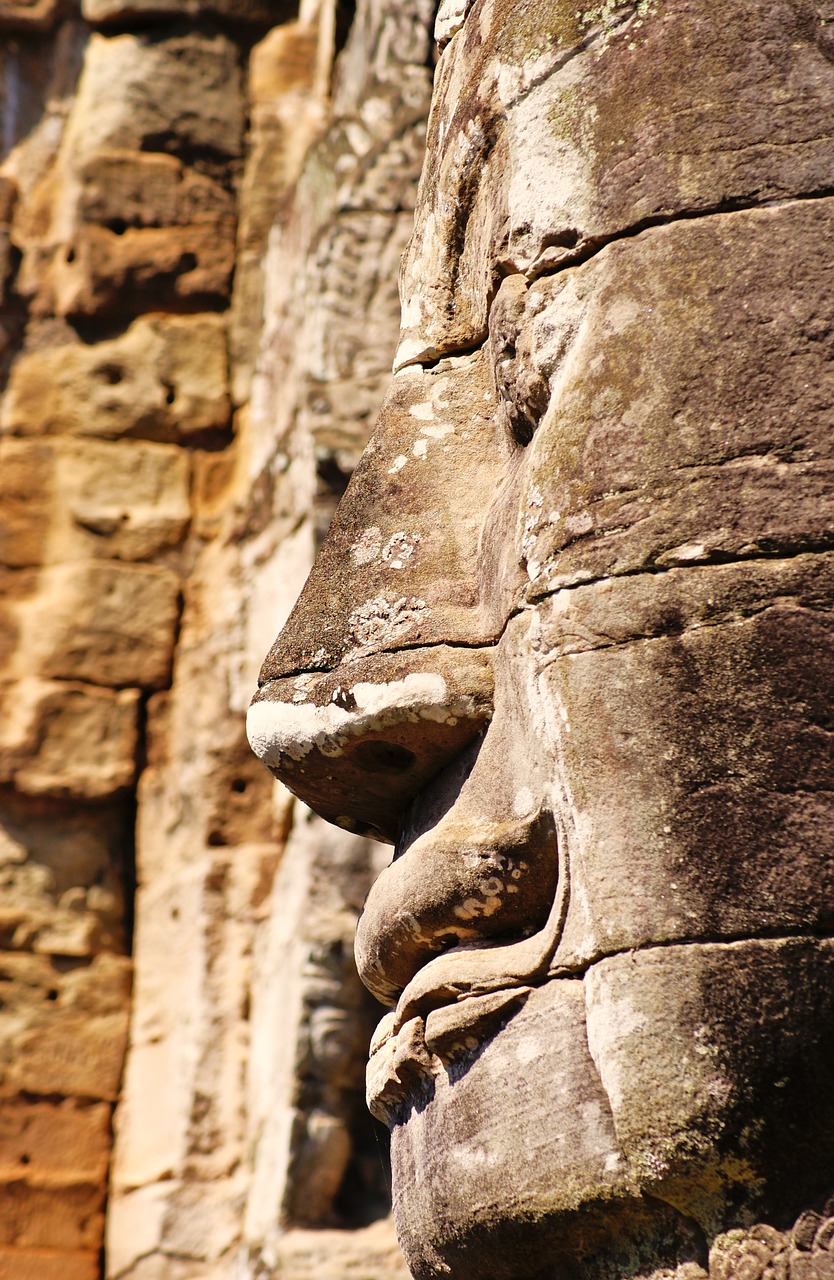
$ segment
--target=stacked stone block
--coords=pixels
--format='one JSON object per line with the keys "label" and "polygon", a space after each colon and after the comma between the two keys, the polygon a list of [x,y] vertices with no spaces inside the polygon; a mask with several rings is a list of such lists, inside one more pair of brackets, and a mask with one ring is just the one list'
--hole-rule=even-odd
{"label": "stacked stone block", "polygon": [[356,1131],[371,1010],[349,956],[354,920],[380,856],[362,840],[333,837],[273,787],[244,742],[243,714],[262,651],[290,606],[375,419],[397,336],[396,265],[409,231],[430,91],[432,5],[244,0],[11,0],[0,8],[0,874],[0,1278],[90,1280],[103,1274],[141,1280],[205,1280],[240,1274],[335,1275],[354,1263],[376,1277],[404,1274],[379,1197],[382,1180],[371,1138]]}

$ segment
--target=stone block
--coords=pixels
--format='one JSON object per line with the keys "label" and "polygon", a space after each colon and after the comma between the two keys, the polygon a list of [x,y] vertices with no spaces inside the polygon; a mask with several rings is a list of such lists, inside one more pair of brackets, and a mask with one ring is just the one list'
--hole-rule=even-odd
{"label": "stone block", "polygon": [[36,315],[94,316],[222,305],[227,300],[234,261],[235,204],[228,167],[241,153],[243,120],[237,47],[225,36],[150,30],[139,35],[93,36],[87,46],[80,84],[57,158],[24,202],[14,225],[14,238],[23,255],[17,286]]}
{"label": "stone block", "polygon": [[439,66],[416,229],[403,263],[404,324],[400,363],[467,347],[484,337],[495,273],[537,274],[652,219],[828,190],[831,159],[827,128],[834,77],[820,13],[798,9],[787,0],[758,0],[717,27],[711,0],[678,0],[606,22],[607,7],[583,10],[567,0],[519,6],[508,0],[489,0],[448,46]]}
{"label": "stone block", "polygon": [[[820,303],[834,286],[834,264],[818,251],[834,225],[834,199],[822,198],[674,223],[610,244],[586,264],[532,284],[526,295],[519,327],[532,351],[529,360],[515,359],[514,383],[544,381],[547,413],[526,454],[521,546],[530,599],[585,580],[649,568],[800,551],[827,545],[834,529],[831,488],[834,361],[823,337],[829,322],[820,319]],[[777,261],[771,256],[774,238],[785,246]]]}
{"label": "stone block", "polygon": [[106,1234],[106,1252],[109,1275],[118,1276],[128,1272],[142,1258],[152,1255],[160,1247],[164,1222],[169,1200],[174,1184],[171,1180],[166,1179],[111,1196],[108,1206]]}
{"label": "stone block", "polygon": [[28,795],[101,799],[129,786],[134,778],[139,693],[134,689],[108,690],[81,684],[30,678],[0,687],[4,723],[0,740],[0,777]]}
{"label": "stone block", "polygon": [[[483,1043],[476,1029],[467,1037],[466,1001],[457,1007],[462,1053],[455,1061],[427,1076],[412,1097],[406,1123],[396,1124],[392,1132],[394,1214],[400,1246],[414,1275],[444,1274],[509,1277],[571,1274],[571,1259],[602,1249],[613,1274],[627,1274],[627,1258],[638,1275],[646,1275],[637,1261],[655,1230],[671,1248],[678,1225],[669,1206],[646,1203],[623,1212],[618,1201],[624,1179],[619,1140],[609,1103],[587,1045],[583,981],[566,977],[533,990],[522,1007]],[[554,1177],[542,1177],[543,1168],[557,1171]]]}
{"label": "stone block", "polygon": [[169,20],[178,18],[199,19],[203,17],[220,17],[234,23],[262,25],[287,21],[296,15],[298,10],[297,0],[228,0],[82,0],[81,10],[85,20],[94,25],[106,26],[111,24],[134,23],[138,20],[165,18]]}
{"label": "stone block", "polygon": [[78,166],[72,177],[78,193],[70,211],[74,226],[65,243],[51,253],[42,288],[35,294],[34,305],[39,312],[53,306],[61,315],[128,313],[187,305],[192,309],[221,303],[228,297],[234,261],[235,208],[233,195],[218,181],[189,167],[174,155],[121,153],[96,154]]}
{"label": "stone block", "polygon": [[216,229],[234,221],[235,209],[233,196],[219,181],[183,163],[178,157],[163,152],[137,153],[129,151],[108,151],[92,156],[77,167],[76,176],[80,186],[75,207],[79,220],[83,223],[107,228],[120,237],[127,234],[130,229],[201,226]]}
{"label": "stone block", "polygon": [[193,154],[229,159],[241,156],[244,123],[239,56],[236,44],[224,34],[207,34],[194,30],[174,35],[162,27],[135,34],[129,33],[106,37],[94,33],[88,44],[79,88],[69,127],[68,150],[75,163],[81,163],[99,153],[116,151],[142,153],[166,152],[186,160]]}
{"label": "stone block", "polygon": [[[219,1182],[233,1175],[241,1159],[243,1117],[240,1107],[248,1040],[247,1014],[254,912],[252,905],[269,851],[260,845],[227,851],[192,850],[192,865],[161,866],[148,878],[146,852],[156,863],[157,850],[140,847],[138,872],[135,1009],[123,1094],[116,1115],[117,1144],[112,1177],[117,1196],[158,1181],[177,1179]],[[183,1208],[191,1194],[185,1186]],[[152,1112],[155,1124],[146,1122]]]}
{"label": "stone block", "polygon": [[64,0],[1,0],[0,5],[0,30],[25,33],[34,32],[38,33],[50,30],[66,7]]}
{"label": "stone block", "polygon": [[104,1222],[104,1185],[78,1184],[64,1187],[58,1196],[53,1190],[18,1182],[0,1184],[0,1240],[3,1244],[73,1250],[95,1249],[101,1242]]}
{"label": "stone block", "polygon": [[0,564],[15,567],[38,565],[43,560],[52,517],[54,498],[54,462],[50,448],[39,442],[24,442],[5,439],[0,441]]}
{"label": "stone block", "polygon": [[20,1095],[56,1095],[92,1101],[115,1101],[119,1091],[128,1023],[131,962],[125,957],[101,953],[90,962],[69,963],[40,956],[6,952],[0,955],[0,1099]]}
{"label": "stone block", "polygon": [[89,957],[101,950],[120,951],[125,947],[125,907],[124,860],[132,840],[129,808],[125,803],[89,805],[33,798],[15,791],[7,791],[0,799],[0,947],[68,956]]}
{"label": "stone block", "polygon": [[397,1245],[391,1217],[378,1220],[369,1226],[350,1231],[322,1228],[314,1230],[292,1229],[282,1234],[273,1247],[279,1259],[279,1267],[295,1280],[340,1280],[355,1273],[364,1280],[410,1280],[410,1275]]}
{"label": "stone block", "polygon": [[588,1011],[588,1041],[610,1108],[629,1174],[646,1190],[659,1183],[668,1202],[697,1208],[698,1219],[710,1234],[737,1211],[738,1200],[757,1186],[768,1186],[770,1214],[774,1205],[805,1203],[819,1194],[818,1179],[832,1164],[832,1112],[829,1074],[834,1035],[832,984],[834,953],[830,940],[796,937],[654,948],[612,956],[590,967],[585,980]]}
{"label": "stone block", "polygon": [[32,306],[40,315],[54,308],[58,314],[74,317],[110,316],[146,310],[185,307],[196,309],[221,305],[228,300],[234,260],[233,225],[230,218],[219,224],[188,227],[138,228],[117,232],[98,226],[79,226],[68,251],[69,261],[56,256],[45,289],[36,293]]}
{"label": "stone block", "polygon": [[21,1098],[0,1099],[0,1185],[20,1182],[58,1192],[63,1188],[78,1184],[102,1182],[106,1178],[110,1145],[110,1104],[103,1102],[87,1104],[70,1097],[60,1100]]}
{"label": "stone block", "polygon": [[109,557],[129,561],[147,560],[181,544],[190,520],[188,457],[177,446],[142,442],[136,440],[108,442],[65,440],[53,446],[57,459],[58,490],[67,525],[61,543],[64,552],[75,543],[87,553],[100,558]]}
{"label": "stone block", "polygon": [[100,685],[158,688],[169,679],[178,614],[179,579],[173,572],[161,567],[97,560],[56,566],[44,572],[40,592],[27,623],[34,633],[32,641],[36,653],[40,649],[39,671],[48,678],[88,681]]}
{"label": "stone block", "polygon": [[204,433],[228,429],[230,413],[224,322],[221,317],[209,314],[186,316],[141,316],[118,336],[91,344],[67,341],[59,345],[37,342],[15,360],[0,413],[1,426],[12,436],[65,434],[114,438],[127,435],[161,441],[189,440]]}
{"label": "stone block", "polygon": [[534,642],[544,669],[539,688],[563,714],[552,749],[574,806],[565,835],[574,886],[556,963],[583,963],[596,955],[681,938],[712,940],[756,934],[829,933],[833,923],[832,794],[834,762],[829,742],[834,576],[834,556],[811,555],[616,579],[560,594],[542,612],[543,630]]}
{"label": "stone block", "polygon": [[0,1280],[100,1280],[100,1257],[98,1249],[82,1251],[68,1251],[63,1249],[19,1248],[0,1245]]}

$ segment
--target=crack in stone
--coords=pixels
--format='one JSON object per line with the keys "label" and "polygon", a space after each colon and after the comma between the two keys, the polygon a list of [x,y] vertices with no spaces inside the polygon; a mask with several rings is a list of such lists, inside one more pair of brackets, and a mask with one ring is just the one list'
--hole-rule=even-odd
{"label": "crack in stone", "polygon": [[647,564],[620,572],[589,577],[548,589],[544,588],[532,599],[528,599],[510,614],[508,619],[536,609],[543,601],[566,591],[575,591],[585,587],[615,582],[620,579],[644,576],[656,576],[673,571],[707,569],[737,564],[790,561],[805,555],[818,556],[828,554],[834,549],[834,534],[814,542],[810,541],[797,545],[796,549],[778,548],[769,553],[734,554],[729,552],[716,552],[714,556],[688,561],[684,564]]}
{"label": "crack in stone", "polygon": [[[684,209],[665,214],[652,214],[606,236],[589,236],[575,253],[566,255],[558,264],[543,267],[539,270],[520,271],[530,282],[557,275],[569,268],[582,265],[593,258],[609,245],[621,240],[632,239],[649,230],[683,221],[695,221],[713,217],[770,208],[782,208],[797,203],[834,198],[834,187],[824,187],[812,191],[765,199],[729,199],[705,206],[701,209]],[[580,234],[579,244],[584,240]]]}
{"label": "crack in stone", "polygon": [[708,936],[697,938],[687,936],[649,941],[611,951],[600,951],[586,961],[576,965],[561,965],[553,968],[540,980],[530,980],[528,985],[538,987],[562,977],[583,978],[591,968],[605,960],[656,950],[666,950],[676,947],[719,946],[730,948],[751,942],[780,942],[801,941],[834,943],[834,934],[823,928],[816,930],[810,925],[793,930],[782,927],[751,934],[747,932],[716,937]]}

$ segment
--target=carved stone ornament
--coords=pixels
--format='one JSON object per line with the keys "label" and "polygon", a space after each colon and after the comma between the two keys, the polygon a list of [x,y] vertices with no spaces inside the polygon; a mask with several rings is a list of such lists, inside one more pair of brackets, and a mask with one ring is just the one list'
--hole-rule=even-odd
{"label": "carved stone ornament", "polygon": [[401,1246],[414,1276],[490,1280],[606,1280],[649,1275],[783,1280],[834,1276],[826,1198],[834,1188],[834,490],[834,251],[834,66],[828,14],[807,0],[650,0],[582,6],[563,0],[478,0],[441,6],[439,62],[415,227],[402,267],[402,342],[381,418],[296,607],[266,660],[248,723],[253,749],[290,789],[333,823],[395,843],[394,859],[371,890],[357,934],[356,959],[364,981],[389,1007],[370,1048],[369,1106],[392,1127],[394,1206]]}

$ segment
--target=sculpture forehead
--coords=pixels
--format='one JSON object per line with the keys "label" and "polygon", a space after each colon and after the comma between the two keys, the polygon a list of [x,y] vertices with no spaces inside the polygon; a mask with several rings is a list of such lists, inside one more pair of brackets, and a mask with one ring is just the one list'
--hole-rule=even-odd
{"label": "sculpture forehead", "polygon": [[516,270],[530,277],[572,264],[616,236],[669,217],[828,189],[829,155],[826,128],[834,76],[818,14],[785,0],[761,0],[726,8],[719,24],[711,0],[649,0],[608,15],[608,5],[584,6],[569,0],[485,0],[473,4],[440,61],[414,232],[402,267],[403,327],[398,363],[429,359],[483,340],[496,277]]}

